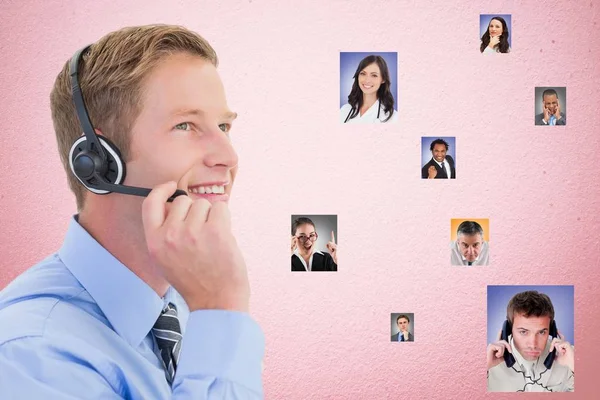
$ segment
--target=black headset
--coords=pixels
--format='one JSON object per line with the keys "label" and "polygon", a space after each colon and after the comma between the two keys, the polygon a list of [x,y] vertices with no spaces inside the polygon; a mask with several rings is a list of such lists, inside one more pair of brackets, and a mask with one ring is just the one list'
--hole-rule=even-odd
{"label": "black headset", "polygon": [[[79,65],[84,53],[92,46],[88,45],[75,53],[70,62],[70,77],[73,99],[78,118],[84,134],[74,142],[70,150],[69,159],[71,171],[84,186],[93,193],[103,195],[111,192],[146,197],[152,189],[122,185],[126,175],[126,166],[121,157],[121,153],[115,144],[105,137],[96,135],[88,114],[79,83],[78,76]],[[185,191],[178,189],[167,201],[172,202],[176,196],[187,195]]]}

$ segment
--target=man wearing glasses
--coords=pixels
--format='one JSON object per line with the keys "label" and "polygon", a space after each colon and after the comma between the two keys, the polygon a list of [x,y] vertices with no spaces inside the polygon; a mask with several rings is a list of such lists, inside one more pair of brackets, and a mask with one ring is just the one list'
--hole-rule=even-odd
{"label": "man wearing glasses", "polygon": [[292,252],[291,261],[291,271],[337,271],[337,247],[335,240],[334,231],[331,232],[331,241],[327,243],[328,253],[315,250],[315,244],[318,238],[315,226],[311,219],[304,217],[295,219],[292,225],[291,252]]}

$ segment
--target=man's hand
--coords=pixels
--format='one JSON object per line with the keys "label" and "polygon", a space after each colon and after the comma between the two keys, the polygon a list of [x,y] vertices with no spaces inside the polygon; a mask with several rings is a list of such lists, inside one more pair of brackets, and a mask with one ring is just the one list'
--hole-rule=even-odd
{"label": "man's hand", "polygon": [[504,361],[503,357],[505,350],[512,354],[512,349],[510,345],[507,341],[501,339],[501,331],[499,331],[498,338],[497,342],[489,344],[487,348],[487,368],[488,370],[496,366]]}
{"label": "man's hand", "polygon": [[331,231],[331,239],[327,244],[326,246],[335,263],[338,264],[337,257],[337,246],[335,242],[335,238],[334,233],[335,232]]}
{"label": "man's hand", "polygon": [[494,48],[495,48],[496,45],[498,45],[500,40],[500,36],[491,36],[490,39],[489,47]]}
{"label": "man's hand", "polygon": [[292,236],[291,241],[291,254],[293,255],[297,247],[297,238],[296,236]]}
{"label": "man's hand", "polygon": [[543,121],[547,124],[549,121],[550,116],[550,112],[548,108],[544,105],[543,108],[544,111],[542,112],[544,113],[543,117]]}
{"label": "man's hand", "polygon": [[555,112],[554,115],[557,121],[561,118],[560,108],[560,104],[558,103],[557,102],[557,107]]}
{"label": "man's hand", "polygon": [[404,341],[408,341],[409,339],[409,335],[408,337],[409,332],[406,330],[407,331],[403,331],[401,332],[404,338]]}
{"label": "man's hand", "polygon": [[231,230],[229,209],[225,202],[217,202],[213,204],[204,199],[194,200],[188,196],[178,196],[171,204],[167,204],[167,200],[176,189],[175,181],[156,186],[144,201],[142,207],[142,216],[147,246],[151,258],[165,278],[183,297],[191,311],[202,309],[223,309],[247,312],[250,292],[246,266]]}
{"label": "man's hand", "polygon": [[433,165],[428,168],[428,179],[434,179],[437,175],[437,171],[436,169]]}
{"label": "man's hand", "polygon": [[559,338],[554,338],[551,343],[549,350],[550,353],[556,348],[556,357],[555,361],[560,365],[567,366],[570,370],[574,372],[574,352],[573,348],[570,343],[566,341],[563,335],[558,331]]}

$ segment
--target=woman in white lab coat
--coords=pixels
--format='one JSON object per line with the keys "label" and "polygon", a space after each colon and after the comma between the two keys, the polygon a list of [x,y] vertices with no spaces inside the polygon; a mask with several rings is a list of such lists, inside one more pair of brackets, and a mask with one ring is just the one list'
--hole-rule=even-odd
{"label": "woman in white lab coat", "polygon": [[354,81],[351,92],[348,97],[348,103],[343,106],[340,111],[340,118],[342,123],[353,123],[362,122],[373,123],[394,122],[398,119],[398,114],[394,109],[394,99],[390,89],[390,74],[385,60],[381,56],[371,55],[361,60],[353,77]]}

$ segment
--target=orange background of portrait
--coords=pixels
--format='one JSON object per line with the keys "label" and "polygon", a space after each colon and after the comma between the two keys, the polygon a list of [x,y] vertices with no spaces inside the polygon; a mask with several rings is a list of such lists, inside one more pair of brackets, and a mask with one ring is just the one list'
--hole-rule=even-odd
{"label": "orange background of portrait", "polygon": [[459,225],[464,221],[473,221],[478,223],[482,226],[484,233],[484,241],[490,241],[489,223],[489,219],[481,219],[463,218],[460,219],[451,219],[451,241],[455,241],[457,238],[457,230]]}

